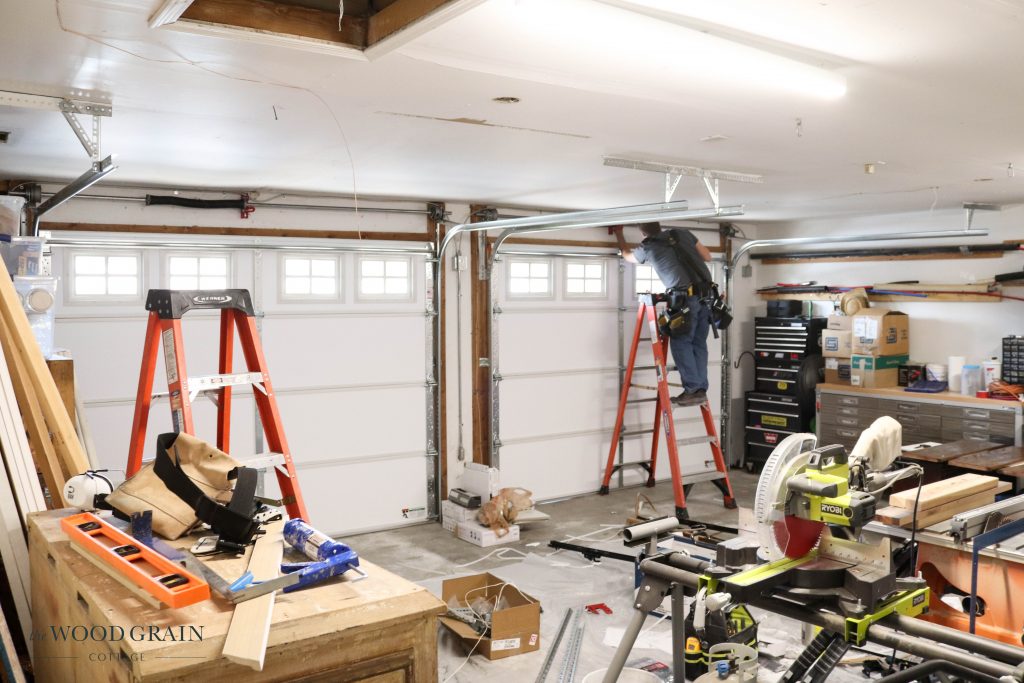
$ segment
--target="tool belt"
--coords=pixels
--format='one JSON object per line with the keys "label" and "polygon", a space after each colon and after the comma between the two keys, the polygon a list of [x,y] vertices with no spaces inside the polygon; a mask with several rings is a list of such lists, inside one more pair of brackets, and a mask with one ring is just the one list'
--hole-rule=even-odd
{"label": "tool belt", "polygon": [[230,456],[199,439],[188,434],[168,433],[157,436],[156,458],[107,496],[104,502],[120,517],[125,518],[136,512],[153,511],[153,531],[170,540],[178,538],[203,522],[208,523],[227,545],[242,547],[251,542],[259,527],[254,518],[257,505],[255,498],[258,475],[256,470],[242,466]]}
{"label": "tool belt", "polygon": [[686,336],[693,330],[693,312],[688,305],[688,299],[694,295],[694,289],[691,285],[686,287],[676,287],[666,290],[666,299],[667,305],[666,309],[658,318],[659,328],[662,335],[672,338]]}

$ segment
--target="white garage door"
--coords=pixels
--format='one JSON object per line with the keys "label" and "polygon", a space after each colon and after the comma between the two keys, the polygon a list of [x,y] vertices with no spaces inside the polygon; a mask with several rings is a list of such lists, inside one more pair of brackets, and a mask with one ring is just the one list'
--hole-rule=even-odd
{"label": "white garage door", "polygon": [[[334,535],[412,523],[426,516],[428,461],[426,457],[426,379],[428,358],[424,260],[422,255],[254,250],[170,252],[162,249],[106,250],[55,248],[53,270],[63,275],[56,332],[57,344],[70,349],[75,360],[78,388],[102,466],[124,474],[146,322],[145,293],[150,288],[216,288],[226,286],[250,289],[260,318],[263,346],[300,484],[313,525]],[[193,311],[182,319],[189,376],[217,373],[218,313]],[[235,390],[231,451],[239,460],[263,450],[250,389]],[[214,443],[216,408],[201,397],[194,403],[197,435]],[[166,402],[154,403],[146,444],[171,426]],[[162,363],[158,363],[155,391],[166,388]],[[276,495],[274,477],[267,477],[267,495]],[[236,369],[244,361],[236,348]]]}
{"label": "white garage door", "polygon": [[[493,277],[493,291],[499,312],[495,326],[498,366],[500,447],[499,460],[503,485],[521,485],[542,499],[594,492],[600,487],[608,454],[620,390],[619,375],[632,338],[636,313],[635,268],[616,259],[505,254],[498,260]],[[705,435],[704,425],[696,408],[675,409],[674,416],[684,479],[715,470],[707,444],[685,445],[688,439]],[[709,391],[713,412],[718,420],[720,397],[720,344],[712,338],[710,346]],[[653,429],[654,403],[643,403],[628,408],[624,428],[630,432]],[[623,455],[627,462],[649,459],[650,433],[625,439]],[[647,477],[637,468],[625,468],[622,480],[623,485],[641,484]],[[653,365],[649,339],[643,338],[638,355],[638,366]],[[656,478],[661,481],[671,478],[663,443]],[[656,383],[653,369],[635,372],[633,382],[649,385]],[[631,398],[654,397],[653,392],[633,391]],[[618,476],[611,481],[613,488],[619,484]],[[672,381],[679,382],[677,373],[672,372]]]}

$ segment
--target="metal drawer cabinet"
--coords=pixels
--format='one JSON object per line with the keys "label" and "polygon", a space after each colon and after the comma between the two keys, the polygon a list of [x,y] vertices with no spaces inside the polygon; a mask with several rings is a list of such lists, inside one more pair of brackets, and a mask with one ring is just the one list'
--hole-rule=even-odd
{"label": "metal drawer cabinet", "polygon": [[1014,434],[1014,426],[1012,423],[1000,422],[993,422],[982,420],[973,420],[954,418],[943,418],[942,423],[943,431],[962,432],[985,433],[1013,438]]}
{"label": "metal drawer cabinet", "polygon": [[957,441],[963,439],[982,441],[990,441],[1001,444],[1014,445],[1014,437],[987,432],[966,430],[962,429],[958,430],[944,426],[941,435],[943,441],[948,442]]}
{"label": "metal drawer cabinet", "polygon": [[903,426],[904,431],[911,430],[924,431],[936,434],[936,436],[940,433],[942,425],[942,419],[937,415],[897,413],[891,416],[899,422]]}
{"label": "metal drawer cabinet", "polygon": [[944,418],[957,418],[965,420],[995,422],[1013,424],[1015,417],[1015,411],[1011,409],[985,408],[972,406],[950,405],[942,406],[942,414]]}

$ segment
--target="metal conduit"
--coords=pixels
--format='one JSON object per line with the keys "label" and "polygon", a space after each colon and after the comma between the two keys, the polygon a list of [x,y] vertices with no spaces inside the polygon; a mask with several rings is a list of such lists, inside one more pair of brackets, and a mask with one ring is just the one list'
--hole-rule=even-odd
{"label": "metal conduit", "polygon": [[[741,245],[725,265],[725,300],[731,304],[732,296],[733,273],[741,258],[751,251],[766,247],[808,245],[806,244],[844,243],[973,237],[987,235],[989,230],[964,228],[959,230],[929,231],[859,235],[825,235],[806,237],[752,240]],[[731,397],[730,346],[731,330],[726,330],[722,336],[721,347],[722,362],[721,371],[721,380],[722,394],[721,398],[720,437],[723,441],[727,458],[734,463],[732,446],[734,441],[731,431],[732,395]]]}
{"label": "metal conduit", "polygon": [[[742,215],[742,206],[689,210],[687,202],[680,201],[606,209],[494,220],[453,225],[438,242],[435,255],[432,309],[434,316],[434,378],[439,384],[444,370],[443,351],[441,347],[442,313],[440,309],[441,279],[444,253],[450,243],[461,233],[505,229],[504,237],[521,232],[543,232],[559,230],[589,228],[652,221],[718,217]],[[436,458],[441,456],[441,404],[440,391],[435,389],[432,434],[437,449]],[[438,516],[441,495],[439,469],[435,460],[434,489],[428,497],[429,515]],[[494,248],[494,254],[501,245],[497,243]],[[488,294],[489,312],[492,299]],[[491,325],[490,313],[486,324]]]}

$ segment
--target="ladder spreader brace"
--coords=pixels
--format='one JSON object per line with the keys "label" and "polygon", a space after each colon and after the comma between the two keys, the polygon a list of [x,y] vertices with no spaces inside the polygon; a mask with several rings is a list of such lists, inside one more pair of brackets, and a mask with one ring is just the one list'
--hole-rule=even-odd
{"label": "ladder spreader brace", "polygon": [[[269,450],[282,456],[283,462],[274,468],[285,507],[290,517],[308,519],[270,378],[256,323],[255,313],[248,289],[224,289],[220,290],[150,290],[145,304],[149,313],[126,472],[129,478],[141,468],[153,391],[156,363],[162,342],[174,432],[195,434],[191,403],[200,391],[217,391],[217,448],[229,453],[232,386],[251,384]],[[212,310],[220,310],[219,375],[188,378],[180,318],[190,310]],[[235,330],[246,362],[248,373],[232,373]]]}
{"label": "ladder spreader brace", "polygon": [[[683,484],[667,371],[668,338],[661,334],[657,318],[657,304],[667,302],[666,294],[640,294],[636,323],[627,364],[604,476],[599,494],[607,495],[612,475],[627,467],[640,467],[648,472],[647,487],[654,487],[660,431],[664,430],[675,502],[675,513],[679,520],[688,518],[685,497],[694,484]],[[657,391],[650,460],[621,463],[615,463],[621,437],[634,435],[638,432],[623,433],[623,425],[630,387]],[[706,399],[699,406],[718,475],[712,482],[722,493],[724,506],[729,509],[737,508],[710,406]],[[636,366],[636,357],[645,323],[649,329],[657,377],[657,387],[633,384],[633,373]]]}

